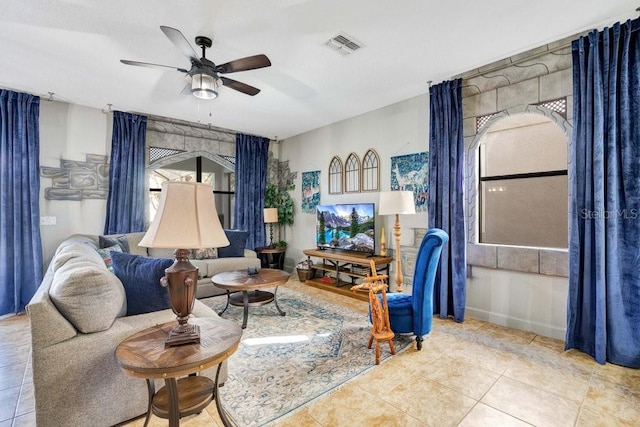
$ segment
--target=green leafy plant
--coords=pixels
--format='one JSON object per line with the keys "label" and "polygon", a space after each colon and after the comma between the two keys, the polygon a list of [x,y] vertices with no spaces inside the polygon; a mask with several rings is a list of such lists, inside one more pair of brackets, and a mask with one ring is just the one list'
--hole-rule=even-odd
{"label": "green leafy plant", "polygon": [[284,225],[293,225],[294,221],[294,201],[287,191],[278,189],[280,188],[275,184],[268,184],[266,189],[265,202],[265,208],[278,208],[278,223]]}

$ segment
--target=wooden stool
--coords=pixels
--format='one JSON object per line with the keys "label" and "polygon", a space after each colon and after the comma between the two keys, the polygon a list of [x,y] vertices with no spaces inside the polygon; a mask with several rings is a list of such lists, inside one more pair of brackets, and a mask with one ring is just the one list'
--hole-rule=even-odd
{"label": "wooden stool", "polygon": [[[367,277],[363,279],[363,283],[352,287],[351,290],[355,292],[361,290],[368,290],[372,322],[372,327],[368,347],[371,350],[374,339],[376,342],[376,347],[375,351],[376,359],[376,365],[380,364],[380,343],[385,341],[389,343],[391,355],[395,355],[395,347],[393,342],[394,334],[390,327],[386,291],[388,285],[384,282],[388,279],[388,275],[378,275],[375,267],[375,263],[371,260],[371,272]],[[382,303],[378,296],[378,292],[382,294]]]}

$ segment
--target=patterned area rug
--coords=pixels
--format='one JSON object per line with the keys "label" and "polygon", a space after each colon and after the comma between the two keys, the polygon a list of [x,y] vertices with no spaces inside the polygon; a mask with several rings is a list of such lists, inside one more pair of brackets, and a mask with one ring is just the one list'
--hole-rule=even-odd
{"label": "patterned area rug", "polygon": [[[278,291],[278,304],[286,314],[285,318],[279,315],[273,303],[258,307],[250,307],[247,327],[244,331],[242,341],[237,351],[228,360],[228,380],[220,390],[223,405],[238,426],[262,426],[298,409],[311,401],[375,366],[375,350],[367,348],[370,330],[370,325],[366,314],[314,299],[306,295],[281,287]],[[221,317],[242,323],[243,307],[230,306]],[[201,300],[217,312],[223,309],[227,298],[221,296]],[[412,340],[411,336],[396,336],[394,341],[397,353],[408,347]],[[381,343],[381,358],[386,359],[390,355],[387,343]]]}

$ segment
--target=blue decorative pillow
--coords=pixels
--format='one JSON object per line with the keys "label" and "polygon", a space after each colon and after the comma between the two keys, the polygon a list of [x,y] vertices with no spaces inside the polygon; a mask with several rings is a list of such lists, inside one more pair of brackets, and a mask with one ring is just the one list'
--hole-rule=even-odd
{"label": "blue decorative pillow", "polygon": [[124,287],[127,301],[127,315],[141,314],[170,308],[170,302],[167,288],[161,287],[160,280],[165,274],[165,270],[173,264],[173,260],[164,258],[149,258],[125,253],[111,252],[112,263],[115,275],[119,278]]}
{"label": "blue decorative pillow", "polygon": [[229,246],[223,247],[218,248],[218,258],[235,257],[244,257],[244,251],[248,237],[248,231],[244,230],[229,230],[225,229],[224,231],[230,243]]}

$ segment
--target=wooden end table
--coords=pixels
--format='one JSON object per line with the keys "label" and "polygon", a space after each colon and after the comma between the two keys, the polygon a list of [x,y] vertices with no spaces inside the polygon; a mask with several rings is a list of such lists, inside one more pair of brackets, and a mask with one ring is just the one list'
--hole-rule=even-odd
{"label": "wooden end table", "polygon": [[[277,269],[268,269],[264,268],[259,270],[258,274],[252,275],[248,275],[247,270],[242,270],[220,273],[213,276],[211,280],[218,287],[227,291],[227,303],[225,307],[218,315],[222,315],[226,310],[230,304],[236,306],[244,306],[242,329],[245,329],[247,324],[249,306],[257,306],[274,302],[279,313],[282,317],[287,314],[280,309],[277,300],[277,292],[278,286],[285,284],[291,275],[285,271]],[[273,293],[259,290],[265,288],[275,288]],[[241,293],[230,295],[235,291],[241,291]]]}
{"label": "wooden end table", "polygon": [[[221,405],[218,390],[219,376],[222,362],[235,352],[240,342],[242,331],[233,321],[217,318],[191,318],[188,322],[199,325],[201,337],[201,343],[165,347],[165,341],[170,329],[178,323],[174,321],[142,330],[121,342],[117,347],[115,353],[118,364],[130,376],[146,379],[149,396],[149,402],[144,427],[148,424],[152,412],[159,417],[169,419],[169,427],[178,427],[180,418],[202,411],[214,398],[217,410],[225,426],[232,425]],[[203,376],[192,375],[217,364],[215,381]],[[164,379],[166,385],[156,392],[153,379]]]}
{"label": "wooden end table", "polygon": [[254,249],[260,259],[262,268],[273,268],[283,270],[284,266],[285,257],[286,251],[286,247],[271,247],[268,246],[264,247],[259,247]]}

